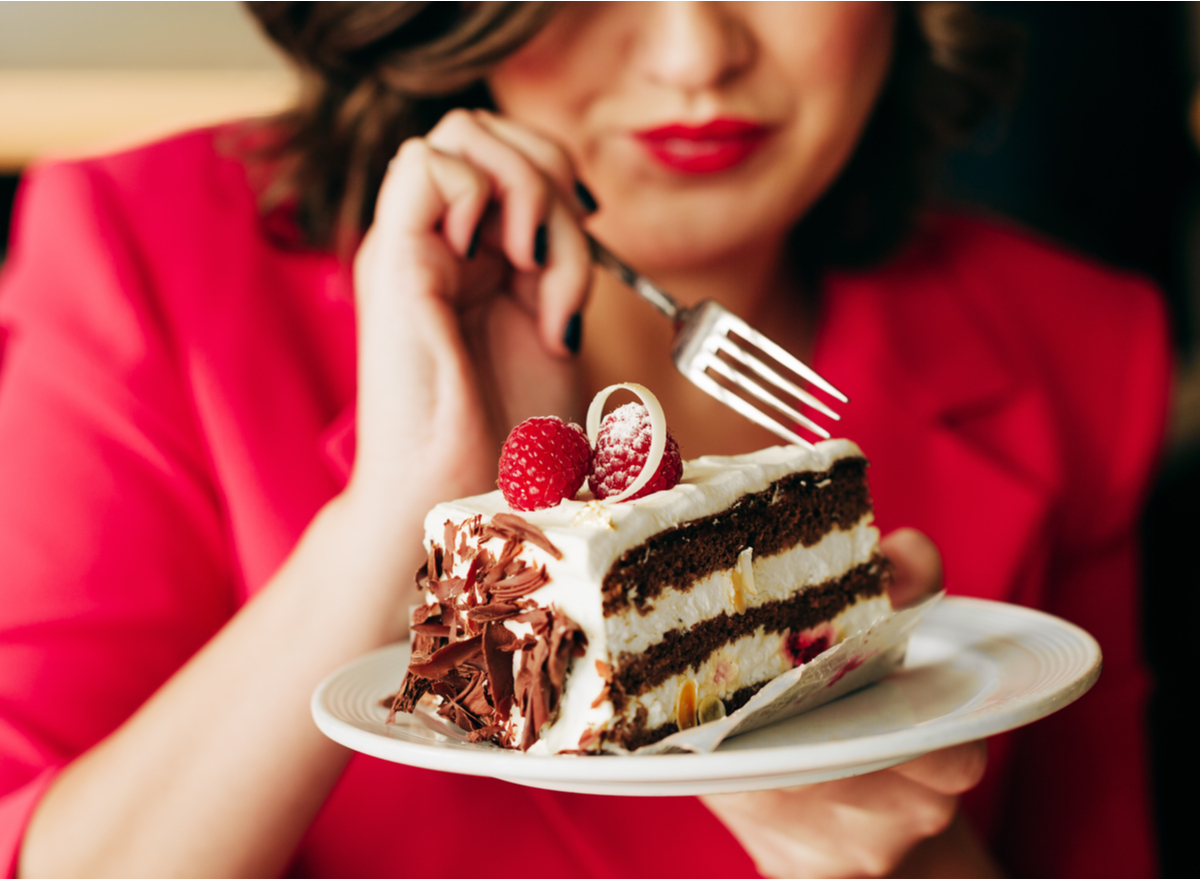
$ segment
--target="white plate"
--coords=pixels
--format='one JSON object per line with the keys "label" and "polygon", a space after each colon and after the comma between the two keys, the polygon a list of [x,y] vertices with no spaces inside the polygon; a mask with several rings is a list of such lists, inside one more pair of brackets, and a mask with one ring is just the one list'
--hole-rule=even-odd
{"label": "white plate", "polygon": [[814,711],[726,741],[715,753],[700,755],[608,756],[533,756],[490,746],[461,743],[439,733],[428,719],[400,714],[390,726],[380,700],[397,690],[407,667],[408,645],[400,644],[377,650],[343,667],[324,681],[313,695],[311,706],[316,724],[327,736],[349,748],[385,760],[436,770],[493,777],[534,787],[591,794],[675,796],[776,788],[851,776],[894,765],[935,749],[981,738],[1022,726],[1057,711],[1087,692],[1099,675],[1102,657],[1096,641],[1082,629],[1050,615],[1009,604],[949,596],[927,614],[912,635],[904,668],[882,681]]}

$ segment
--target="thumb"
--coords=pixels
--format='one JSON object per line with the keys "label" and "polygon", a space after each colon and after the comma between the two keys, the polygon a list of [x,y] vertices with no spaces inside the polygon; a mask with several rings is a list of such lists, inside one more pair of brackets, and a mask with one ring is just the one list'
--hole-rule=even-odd
{"label": "thumb", "polygon": [[902,607],[929,593],[935,592],[942,588],[943,573],[941,557],[936,545],[924,534],[912,528],[902,528],[891,533],[880,541],[880,551],[892,563],[894,576],[889,589],[889,596],[894,606]]}

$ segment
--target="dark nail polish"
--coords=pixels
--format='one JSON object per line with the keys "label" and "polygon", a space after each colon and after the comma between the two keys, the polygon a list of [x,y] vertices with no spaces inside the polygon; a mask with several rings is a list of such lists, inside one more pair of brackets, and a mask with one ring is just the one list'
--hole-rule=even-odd
{"label": "dark nail polish", "polygon": [[546,225],[543,223],[538,226],[535,233],[533,252],[533,259],[538,266],[545,267],[547,262],[548,250],[548,234]]}
{"label": "dark nail polish", "polygon": [[469,260],[474,257],[478,249],[480,233],[480,228],[478,225],[473,232],[464,257]]}
{"label": "dark nail polish", "polygon": [[566,326],[563,338],[564,345],[572,354],[576,354],[580,351],[582,330],[581,312],[576,312],[569,319]]}
{"label": "dark nail polish", "polygon": [[591,214],[597,211],[599,207],[598,203],[589,189],[581,181],[575,181],[574,186],[576,196],[581,206],[587,214]]}

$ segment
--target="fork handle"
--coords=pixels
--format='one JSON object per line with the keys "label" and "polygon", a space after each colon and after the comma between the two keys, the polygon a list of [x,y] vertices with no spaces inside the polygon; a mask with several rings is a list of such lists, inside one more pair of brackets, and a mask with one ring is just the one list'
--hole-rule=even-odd
{"label": "fork handle", "polygon": [[623,262],[590,235],[586,235],[594,262],[607,270],[623,283],[628,286],[674,322],[679,321],[681,310],[679,306],[671,296]]}

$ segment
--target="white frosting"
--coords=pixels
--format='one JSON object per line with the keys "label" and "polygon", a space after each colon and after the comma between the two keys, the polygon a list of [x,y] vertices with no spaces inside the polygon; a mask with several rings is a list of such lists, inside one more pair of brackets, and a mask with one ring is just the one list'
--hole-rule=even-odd
{"label": "white frosting", "polygon": [[[545,566],[550,582],[527,597],[544,606],[553,605],[580,626],[588,640],[586,654],[574,661],[560,705],[559,717],[534,747],[539,751],[574,750],[585,729],[613,721],[611,702],[591,707],[605,685],[595,665],[624,650],[641,652],[663,631],[708,618],[731,608],[732,583],[730,571],[715,573],[686,594],[668,590],[654,600],[654,610],[645,617],[630,610],[604,620],[600,583],[616,559],[655,534],[684,522],[719,513],[745,494],[763,491],[773,482],[792,472],[824,472],[840,459],[863,456],[857,445],[847,440],[827,440],[810,449],[782,445],[735,457],[707,456],[685,463],[683,479],[677,487],[632,501],[602,507],[589,501],[566,501],[550,509],[517,514],[540,529],[564,557],[557,559],[527,541],[520,557],[533,567]],[[878,537],[868,514],[848,532],[833,531],[816,545],[753,561],[754,594],[743,593],[747,605],[776,600],[795,591],[797,584],[821,583],[870,558]],[[499,491],[435,506],[425,518],[426,546],[443,543],[447,520],[457,525],[478,515],[486,521],[498,513],[513,513]],[[468,564],[456,557],[451,576],[465,576]],[[496,538],[482,543],[496,557],[504,541]]]}

